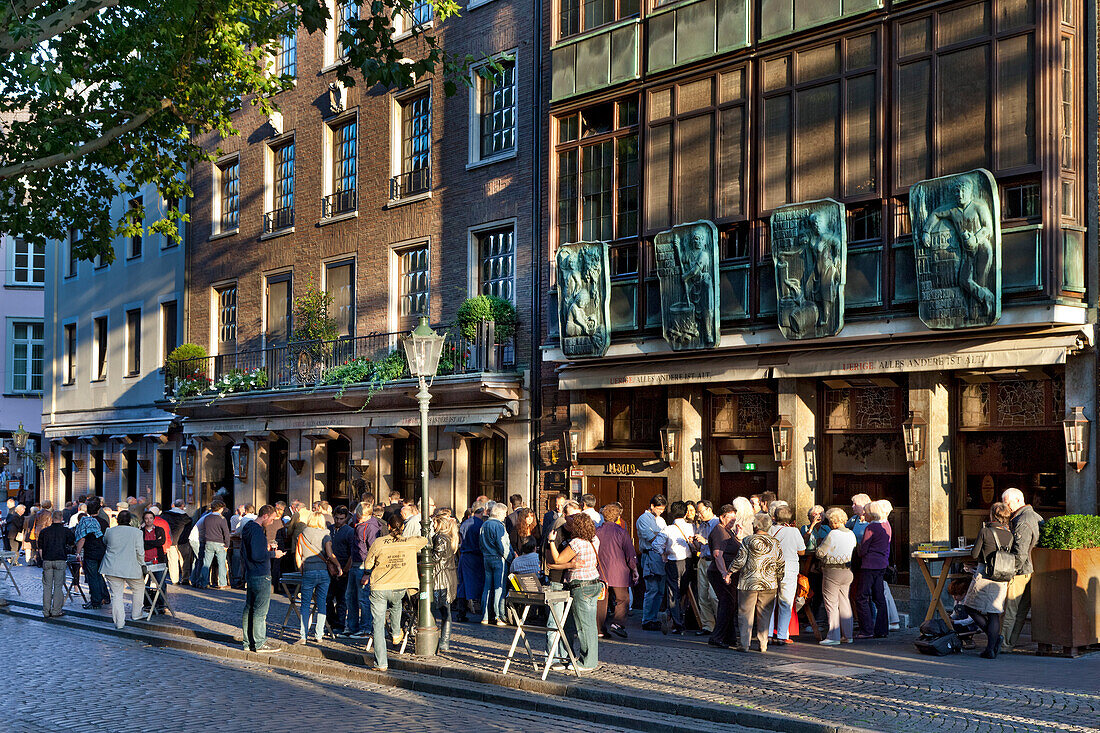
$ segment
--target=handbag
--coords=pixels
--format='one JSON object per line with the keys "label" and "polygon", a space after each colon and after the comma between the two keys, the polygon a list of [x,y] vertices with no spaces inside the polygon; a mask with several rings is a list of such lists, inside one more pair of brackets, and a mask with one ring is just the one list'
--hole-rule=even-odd
{"label": "handbag", "polygon": [[985,578],[997,582],[1008,582],[1016,575],[1016,559],[1009,548],[1002,547],[998,541],[996,550],[992,555],[989,562],[985,563]]}
{"label": "handbag", "polygon": [[21,531],[16,534],[15,539],[16,543],[20,543],[20,544],[24,542],[24,532]]}
{"label": "handbag", "polygon": [[304,534],[299,534],[298,540],[303,543],[323,560],[330,576],[335,577],[341,576],[343,571],[338,562],[333,558],[321,551],[319,551],[305,538]]}

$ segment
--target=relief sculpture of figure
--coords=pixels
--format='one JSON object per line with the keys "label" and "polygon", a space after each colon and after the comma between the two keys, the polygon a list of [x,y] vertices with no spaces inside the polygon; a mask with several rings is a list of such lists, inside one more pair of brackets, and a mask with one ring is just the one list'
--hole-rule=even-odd
{"label": "relief sculpture of figure", "polygon": [[991,315],[995,307],[995,297],[989,285],[989,276],[993,262],[994,246],[993,240],[994,226],[992,213],[983,201],[973,199],[973,183],[967,177],[961,177],[950,187],[955,200],[946,203],[929,213],[924,223],[923,243],[927,247],[931,247],[931,231],[936,223],[945,223],[954,229],[960,249],[958,286],[968,295],[970,320],[980,320]]}
{"label": "relief sculpture of figure", "polygon": [[583,242],[561,246],[556,256],[558,280],[559,320],[563,350],[567,356],[599,356],[605,353],[609,344],[607,292],[609,288],[606,261],[606,246],[602,243]]}
{"label": "relief sculpture of figure", "polygon": [[558,268],[563,277],[559,282],[562,311],[565,317],[563,326],[564,334],[571,337],[591,335],[595,322],[586,314],[590,300],[590,290],[584,284],[578,265],[578,253],[562,248],[558,254]]}
{"label": "relief sculpture of figure", "polygon": [[695,228],[689,238],[689,246],[682,249],[684,280],[689,301],[694,309],[695,320],[704,343],[710,344],[718,342],[714,328],[713,276],[713,268],[709,244],[701,228]]}
{"label": "relief sculpture of figure", "polygon": [[814,211],[806,220],[808,243],[808,248],[813,260],[813,298],[818,310],[817,326],[828,327],[832,322],[842,277],[840,272],[841,248],[840,240],[830,232],[825,211]]}

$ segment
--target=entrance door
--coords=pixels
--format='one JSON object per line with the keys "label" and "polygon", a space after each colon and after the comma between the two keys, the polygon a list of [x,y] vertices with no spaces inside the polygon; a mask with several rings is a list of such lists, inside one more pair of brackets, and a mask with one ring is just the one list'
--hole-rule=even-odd
{"label": "entrance door", "polygon": [[268,477],[268,503],[273,505],[279,501],[288,502],[287,470],[289,447],[285,439],[281,438],[269,444]]}
{"label": "entrance door", "polygon": [[350,491],[349,471],[350,455],[350,443],[345,437],[327,443],[326,478],[326,486],[325,499],[334,507],[340,505],[348,506]]}
{"label": "entrance door", "polygon": [[174,496],[174,472],[173,449],[158,449],[157,453],[158,463],[158,494],[161,505],[164,510],[171,506]]}
{"label": "entrance door", "polygon": [[649,508],[649,501],[655,494],[665,494],[665,479],[658,477],[632,477],[628,478],[608,477],[587,477],[587,492],[596,496],[597,509],[613,502],[619,502],[623,507],[622,521],[630,533],[632,540],[637,543],[635,524],[638,516]]}

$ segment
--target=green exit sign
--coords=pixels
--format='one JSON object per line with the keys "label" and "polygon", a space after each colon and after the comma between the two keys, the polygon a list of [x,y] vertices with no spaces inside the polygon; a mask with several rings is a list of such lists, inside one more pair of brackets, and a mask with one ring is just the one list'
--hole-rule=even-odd
{"label": "green exit sign", "polygon": [[742,469],[745,471],[756,471],[756,464],[753,462],[747,462],[742,464]]}

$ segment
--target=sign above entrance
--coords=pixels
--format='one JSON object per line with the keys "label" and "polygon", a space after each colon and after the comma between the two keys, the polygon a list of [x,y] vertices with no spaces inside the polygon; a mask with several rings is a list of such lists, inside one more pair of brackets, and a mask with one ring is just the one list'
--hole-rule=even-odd
{"label": "sign above entrance", "polygon": [[562,245],[558,250],[556,261],[557,272],[559,333],[562,351],[566,357],[599,357],[605,354],[610,345],[610,281],[607,244],[602,242],[578,242]]}
{"label": "sign above entrance", "polygon": [[932,329],[952,329],[992,325],[998,321],[1001,313],[1001,238],[998,188],[994,177],[987,169],[978,170],[919,182],[910,188],[910,207],[916,268],[919,318]]}
{"label": "sign above entrance", "polygon": [[671,230],[657,233],[654,243],[657,269],[660,285],[663,336],[674,351],[717,347],[720,340],[720,323],[718,269],[718,238],[716,226],[707,220],[674,226]]}
{"label": "sign above entrance", "polygon": [[795,340],[838,335],[844,325],[844,295],[847,257],[845,205],[831,198],[779,207],[771,216],[770,231],[778,300],[778,326],[785,338]]}
{"label": "sign above entrance", "polygon": [[630,462],[628,463],[610,463],[606,464],[605,472],[610,475],[632,475],[638,473],[638,467],[636,463]]}

